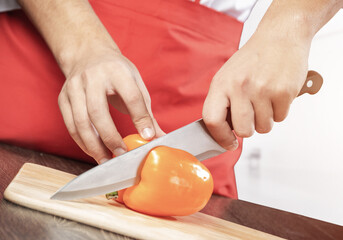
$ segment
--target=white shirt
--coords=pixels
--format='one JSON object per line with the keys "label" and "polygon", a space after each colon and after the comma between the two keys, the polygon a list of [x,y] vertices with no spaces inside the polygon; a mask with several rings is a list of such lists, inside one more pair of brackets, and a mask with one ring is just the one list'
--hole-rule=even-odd
{"label": "white shirt", "polygon": [[[217,11],[222,12],[233,17],[242,22],[246,22],[245,21],[248,17],[257,0],[200,0],[200,4],[204,5]],[[0,0],[0,12],[8,11],[16,9],[18,9],[21,7],[17,4],[16,0]],[[190,0],[193,1],[195,0]]]}
{"label": "white shirt", "polygon": [[21,7],[17,4],[16,0],[0,0],[0,12],[10,11],[11,10],[18,9]]}
{"label": "white shirt", "polygon": [[257,1],[258,0],[200,0],[200,4],[204,5],[217,11],[222,12],[233,17],[242,22],[245,22],[249,16],[251,12]]}

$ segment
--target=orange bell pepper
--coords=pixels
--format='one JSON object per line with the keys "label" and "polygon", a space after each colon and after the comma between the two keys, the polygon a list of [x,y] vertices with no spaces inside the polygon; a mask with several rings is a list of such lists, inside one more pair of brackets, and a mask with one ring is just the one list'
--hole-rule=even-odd
{"label": "orange bell pepper", "polygon": [[[115,199],[128,207],[136,211],[147,214],[157,216],[180,216],[189,215],[199,211],[208,203],[213,191],[213,180],[209,170],[192,155],[185,151],[164,146],[159,146],[151,150],[142,163],[140,175],[141,178],[138,184],[123,190],[109,194],[108,197],[113,195],[119,198]],[[124,141],[129,151],[148,142],[140,137],[137,133],[126,137]]]}

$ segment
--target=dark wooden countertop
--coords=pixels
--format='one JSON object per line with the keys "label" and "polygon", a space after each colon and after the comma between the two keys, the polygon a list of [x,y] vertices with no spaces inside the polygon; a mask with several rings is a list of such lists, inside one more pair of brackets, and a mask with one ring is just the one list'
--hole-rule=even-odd
{"label": "dark wooden countertop", "polygon": [[[54,216],[19,206],[3,199],[3,195],[4,191],[24,163],[30,162],[50,167],[74,174],[79,174],[92,167],[92,165],[72,160],[33,151],[13,146],[0,143],[0,240],[15,239],[47,239],[51,240],[80,239],[132,239],[127,237]],[[314,219],[251,203],[245,201],[229,199],[224,197],[213,195],[209,203],[201,212],[258,230],[288,239],[332,239],[334,240],[343,239],[343,227]]]}

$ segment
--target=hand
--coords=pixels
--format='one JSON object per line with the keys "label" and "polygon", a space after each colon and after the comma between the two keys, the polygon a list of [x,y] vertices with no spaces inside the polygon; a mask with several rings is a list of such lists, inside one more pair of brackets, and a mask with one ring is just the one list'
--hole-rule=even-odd
{"label": "hand", "polygon": [[[252,38],[237,52],[228,60],[213,78],[203,109],[203,119],[209,131],[220,145],[229,150],[235,150],[238,145],[235,134],[240,137],[250,137],[254,132],[265,133],[271,131],[274,121],[279,122],[284,120],[288,113],[290,105],[299,92],[305,80],[307,72],[308,58],[311,42],[316,32],[332,18],[343,5],[343,0],[335,1],[323,1],[319,0],[307,1],[287,0],[289,1],[274,0],[268,9]],[[229,106],[231,110],[231,118],[234,129],[231,129],[226,119]]]}
{"label": "hand", "polygon": [[130,114],[133,122],[137,130],[143,138],[150,139],[156,136],[160,136],[164,134],[158,125],[152,114],[151,110],[150,97],[138,71],[134,65],[118,51],[110,49],[93,49],[93,51],[88,51],[88,56],[84,57],[74,65],[66,76],[67,78],[59,96],[58,103],[66,125],[69,132],[78,145],[88,154],[94,158],[99,163],[111,158],[112,153],[118,156],[126,151],[126,147],[121,137],[116,128],[109,112],[108,102],[121,112]]}
{"label": "hand", "polygon": [[112,120],[109,110],[108,102],[124,113],[129,113],[138,132],[143,138],[150,139],[164,134],[156,122],[151,112],[150,97],[138,71],[134,65],[120,53],[118,47],[106,29],[93,10],[88,1],[27,0],[18,0],[21,6],[44,38],[66,78],[65,83],[59,96],[58,102],[66,125],[72,137],[82,149],[99,163],[111,158],[112,154],[119,155],[126,151],[126,147]]}
{"label": "hand", "polygon": [[[235,150],[238,145],[235,134],[239,137],[248,137],[252,136],[255,130],[260,133],[267,133],[271,131],[274,121],[279,122],[284,120],[288,113],[290,105],[299,92],[305,80],[307,72],[307,63],[310,43],[306,41],[294,41],[286,38],[278,39],[264,34],[260,36],[257,32],[247,43],[226,62],[213,78],[203,109],[203,118],[208,129],[212,135],[220,145],[229,150]],[[234,129],[231,129],[226,120],[227,112],[228,107],[231,109],[231,118]]]}

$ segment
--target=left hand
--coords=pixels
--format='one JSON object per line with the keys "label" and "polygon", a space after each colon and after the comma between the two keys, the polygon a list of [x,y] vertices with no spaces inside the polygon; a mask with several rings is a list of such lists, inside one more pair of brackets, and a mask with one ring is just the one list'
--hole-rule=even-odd
{"label": "left hand", "polygon": [[[277,36],[255,33],[251,39],[225,63],[213,78],[203,109],[203,118],[206,125],[211,134],[220,145],[229,150],[234,150],[239,146],[235,134],[239,137],[248,137],[252,136],[255,130],[260,133],[267,133],[271,131],[274,121],[279,122],[285,119],[289,111],[290,105],[301,89],[305,81],[308,66],[307,62],[309,53],[310,41],[303,41],[285,36],[281,37],[277,31]],[[226,120],[228,108],[231,108],[231,117],[233,128],[232,130]]]}

